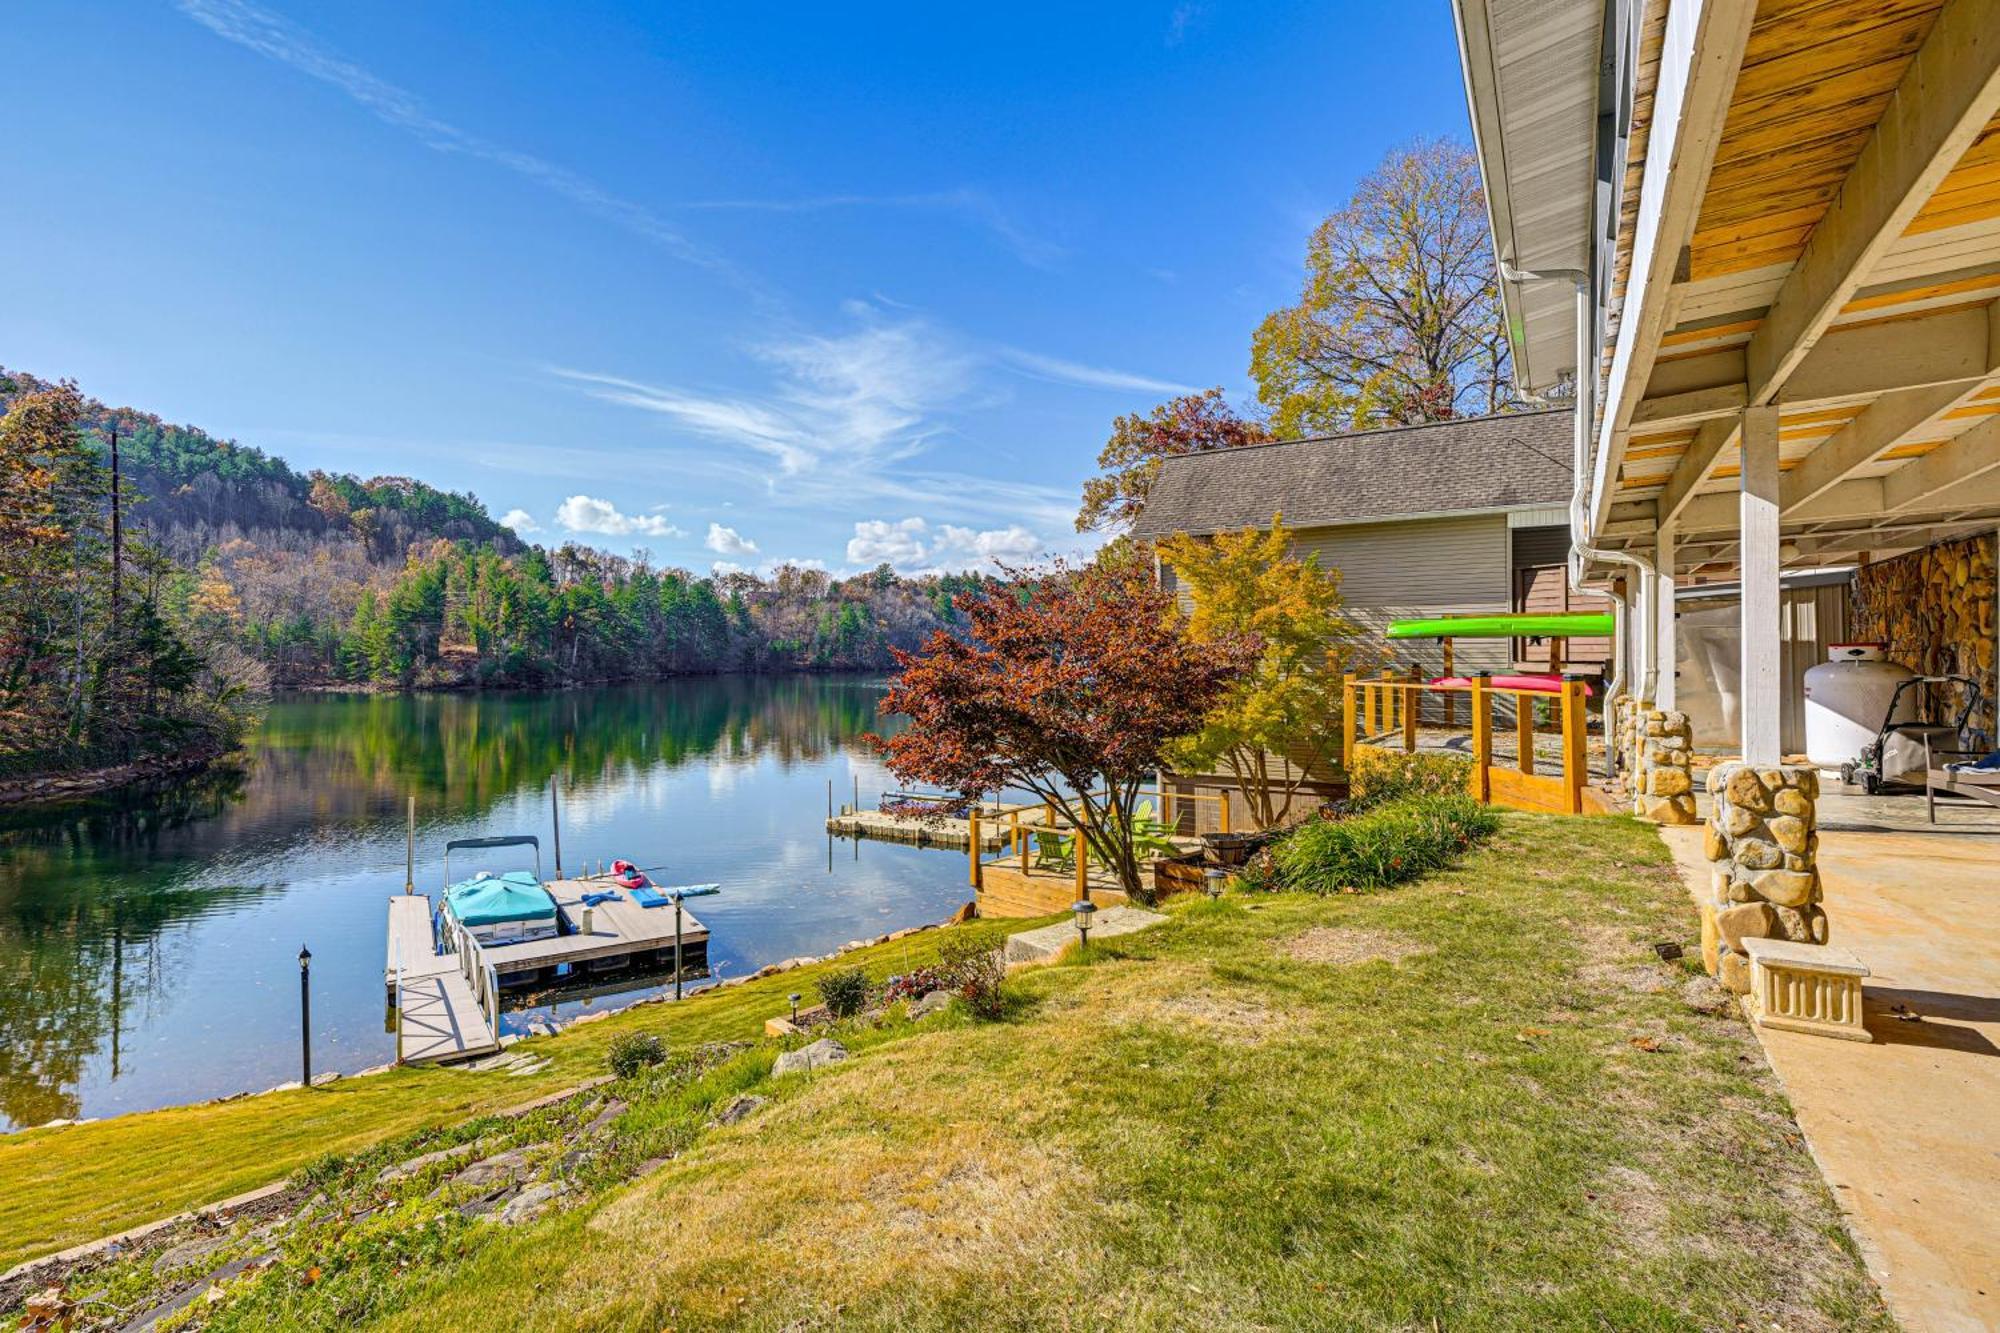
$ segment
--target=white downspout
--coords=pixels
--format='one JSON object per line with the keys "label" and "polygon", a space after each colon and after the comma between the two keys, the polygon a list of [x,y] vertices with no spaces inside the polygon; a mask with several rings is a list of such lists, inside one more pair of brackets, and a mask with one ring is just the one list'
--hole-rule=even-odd
{"label": "white downspout", "polygon": [[[1509,282],[1568,280],[1575,287],[1577,336],[1573,446],[1573,484],[1570,512],[1571,544],[1568,563],[1568,583],[1573,590],[1603,592],[1613,599],[1620,640],[1635,621],[1635,608],[1644,607],[1646,614],[1636,616],[1635,646],[1641,699],[1651,698],[1657,682],[1657,647],[1650,601],[1656,587],[1653,563],[1629,551],[1598,548],[1591,544],[1588,496],[1590,443],[1595,426],[1596,390],[1594,321],[1588,272],[1570,267],[1525,271],[1503,262],[1500,273]],[[1625,564],[1637,571],[1636,596],[1620,598],[1612,587],[1590,588],[1584,577],[1585,566],[1594,560]],[[1613,723],[1614,703],[1625,686],[1622,642],[1614,654],[1613,674],[1607,682],[1602,716],[1607,768],[1615,772],[1617,760]]]}

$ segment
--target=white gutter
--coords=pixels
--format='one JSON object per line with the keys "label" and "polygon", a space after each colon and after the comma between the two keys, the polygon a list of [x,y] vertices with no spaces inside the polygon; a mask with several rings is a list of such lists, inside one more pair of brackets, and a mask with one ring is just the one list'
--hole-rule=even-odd
{"label": "white gutter", "polygon": [[[1622,631],[1636,608],[1645,607],[1648,613],[1638,616],[1635,641],[1641,699],[1651,699],[1657,684],[1657,635],[1650,609],[1655,570],[1651,562],[1629,551],[1595,547],[1591,541],[1591,508],[1588,501],[1590,450],[1595,419],[1594,320],[1589,272],[1572,267],[1525,271],[1503,261],[1500,275],[1510,283],[1547,280],[1569,280],[1575,288],[1577,340],[1573,445],[1573,487],[1570,508],[1571,544],[1567,569],[1569,586],[1575,591],[1598,591],[1610,596],[1619,609],[1618,624]],[[1590,561],[1620,562],[1638,571],[1637,597],[1621,598],[1609,583],[1592,586],[1585,576]],[[1613,675],[1607,683],[1603,719],[1608,767],[1616,768],[1615,741],[1612,732],[1613,703],[1624,686],[1623,644],[1615,655]]]}

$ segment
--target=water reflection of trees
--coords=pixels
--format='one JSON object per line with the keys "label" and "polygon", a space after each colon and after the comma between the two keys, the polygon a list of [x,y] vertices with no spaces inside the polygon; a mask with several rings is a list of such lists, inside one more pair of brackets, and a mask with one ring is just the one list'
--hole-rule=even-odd
{"label": "water reflection of trees", "polygon": [[480,821],[496,807],[563,774],[565,784],[595,788],[654,767],[769,757],[788,767],[863,749],[863,733],[888,729],[875,712],[881,688],[854,679],[723,677],[589,691],[447,695],[318,696],[276,702],[252,742],[249,770],[105,797],[55,813],[0,818],[0,1115],[19,1126],[77,1114],[79,1082],[93,1060],[116,1072],[122,1032],[171,992],[175,970],[164,946],[172,926],[261,895],[272,884],[215,884],[233,860],[282,862],[287,849],[337,830],[372,830],[401,816],[404,797],[419,795],[427,819]]}
{"label": "water reflection of trees", "polygon": [[169,831],[212,817],[241,793],[242,774],[225,774],[209,780],[99,800],[31,821],[16,815],[0,826],[0,1115],[13,1125],[31,1125],[78,1114],[76,1090],[87,1062],[103,1055],[115,1077],[121,1062],[120,1042],[131,1015],[145,1013],[171,990],[173,975],[161,948],[163,933],[175,923],[252,895],[256,890],[230,886],[158,885],[137,889],[117,868]]}

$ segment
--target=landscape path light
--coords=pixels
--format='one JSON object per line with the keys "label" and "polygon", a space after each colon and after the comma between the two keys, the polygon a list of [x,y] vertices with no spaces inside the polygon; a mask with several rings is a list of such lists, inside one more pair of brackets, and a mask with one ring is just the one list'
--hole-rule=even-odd
{"label": "landscape path light", "polygon": [[1204,877],[1207,894],[1212,901],[1219,899],[1223,892],[1228,875],[1224,869],[1210,867],[1204,871]]}
{"label": "landscape path light", "polygon": [[1097,906],[1086,897],[1078,900],[1073,906],[1081,947],[1087,948],[1089,931],[1093,915],[1097,910]]}
{"label": "landscape path light", "polygon": [[791,1010],[791,1022],[796,1025],[798,1017],[798,1008],[801,998],[801,993],[793,992],[788,997],[790,1002]]}

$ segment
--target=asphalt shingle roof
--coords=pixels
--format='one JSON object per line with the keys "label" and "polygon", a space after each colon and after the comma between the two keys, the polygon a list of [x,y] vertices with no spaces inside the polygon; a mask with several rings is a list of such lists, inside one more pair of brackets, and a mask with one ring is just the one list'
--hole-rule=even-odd
{"label": "asphalt shingle roof", "polygon": [[1294,528],[1455,512],[1566,504],[1571,493],[1572,412],[1561,409],[1507,414],[1218,451],[1166,459],[1133,532],[1148,539],[1183,532],[1196,535],[1267,526],[1275,512]]}

